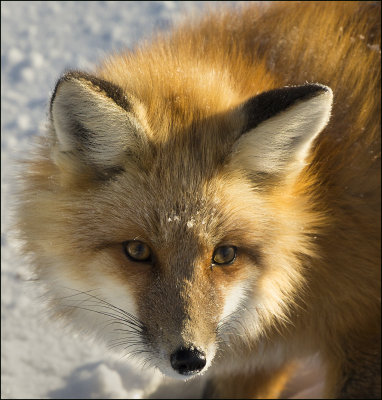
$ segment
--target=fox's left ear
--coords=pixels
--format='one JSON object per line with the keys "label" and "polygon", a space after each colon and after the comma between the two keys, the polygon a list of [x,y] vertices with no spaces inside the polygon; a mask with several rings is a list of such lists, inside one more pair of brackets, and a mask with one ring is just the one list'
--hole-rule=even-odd
{"label": "fox's left ear", "polygon": [[241,110],[245,115],[247,122],[240,136],[236,141],[231,160],[231,167],[248,170],[252,174],[262,176],[286,175],[290,173],[298,173],[306,164],[306,159],[314,139],[324,128],[329,121],[333,96],[332,91],[329,87],[318,84],[307,84],[302,86],[286,87],[266,92],[252,98],[241,106]]}

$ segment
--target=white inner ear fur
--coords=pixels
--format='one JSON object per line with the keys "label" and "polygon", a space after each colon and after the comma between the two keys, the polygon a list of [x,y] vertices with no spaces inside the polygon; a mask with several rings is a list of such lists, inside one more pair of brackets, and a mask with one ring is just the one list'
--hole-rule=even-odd
{"label": "white inner ear fur", "polygon": [[[122,109],[111,99],[104,94],[97,91],[87,84],[78,80],[72,80],[66,82],[62,82],[58,89],[52,105],[52,111],[53,123],[58,142],[59,151],[73,151],[79,148],[85,148],[85,152],[82,156],[88,161],[100,166],[113,166],[120,161],[126,148],[134,151],[139,149],[139,142],[137,138],[142,130],[138,121],[132,114]],[[90,134],[85,138],[81,138],[77,127],[82,127]]]}
{"label": "white inner ear fur", "polygon": [[329,121],[333,96],[331,89],[327,87],[327,91],[307,100],[302,100],[258,125],[258,126],[244,134],[238,141],[234,150],[231,165],[237,168],[243,168],[258,173],[276,174],[282,172],[300,171],[305,166],[305,161],[315,137],[322,131]]}

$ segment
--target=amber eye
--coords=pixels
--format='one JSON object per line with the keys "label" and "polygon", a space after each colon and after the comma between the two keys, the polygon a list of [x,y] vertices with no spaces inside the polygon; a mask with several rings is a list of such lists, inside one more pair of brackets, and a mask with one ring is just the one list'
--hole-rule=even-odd
{"label": "amber eye", "polygon": [[152,255],[150,247],[144,243],[140,241],[132,240],[133,241],[128,241],[123,243],[123,245],[125,253],[128,257],[134,261],[141,262],[150,262],[152,259]]}
{"label": "amber eye", "polygon": [[215,249],[212,259],[213,264],[220,265],[230,264],[231,263],[235,260],[236,256],[236,251],[237,251],[236,247],[232,246],[222,246]]}

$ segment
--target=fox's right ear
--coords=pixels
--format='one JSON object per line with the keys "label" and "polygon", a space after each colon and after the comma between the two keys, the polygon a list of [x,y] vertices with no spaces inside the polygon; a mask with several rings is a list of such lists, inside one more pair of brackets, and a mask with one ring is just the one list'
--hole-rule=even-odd
{"label": "fox's right ear", "polygon": [[62,164],[62,160],[69,157],[71,161],[101,171],[110,171],[120,169],[126,156],[134,157],[143,151],[147,138],[140,123],[133,112],[133,101],[124,94],[121,88],[111,83],[82,72],[69,72],[58,81],[51,100],[50,115],[56,143],[53,156],[57,164]]}

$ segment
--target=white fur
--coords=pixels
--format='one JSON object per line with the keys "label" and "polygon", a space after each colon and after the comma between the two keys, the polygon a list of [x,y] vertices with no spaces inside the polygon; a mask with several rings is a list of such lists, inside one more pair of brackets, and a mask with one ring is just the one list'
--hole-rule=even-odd
{"label": "white fur", "polygon": [[[67,269],[55,259],[55,268],[50,269],[45,271],[44,281],[50,284],[46,286],[48,297],[50,292],[54,293],[55,305],[55,310],[59,312],[71,312],[72,326],[80,332],[90,333],[93,337],[104,339],[107,344],[111,345],[117,340],[125,340],[126,342],[133,338],[131,333],[128,332],[128,326],[122,322],[129,318],[122,312],[126,312],[137,317],[137,306],[134,298],[129,291],[129,287],[121,284],[110,277],[105,278],[102,274],[96,273],[87,279],[75,279]],[[107,263],[106,259],[102,257],[98,257],[89,264],[89,268],[97,269],[97,264],[102,263]],[[114,350],[125,356],[127,350],[122,349],[126,346],[116,346]],[[115,329],[126,329],[123,331],[118,331]]]}
{"label": "white fur", "polygon": [[229,288],[225,294],[225,301],[223,310],[221,316],[220,321],[228,317],[232,314],[238,309],[246,294],[246,290],[242,283]]}

